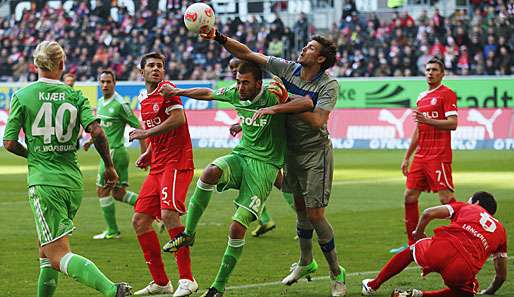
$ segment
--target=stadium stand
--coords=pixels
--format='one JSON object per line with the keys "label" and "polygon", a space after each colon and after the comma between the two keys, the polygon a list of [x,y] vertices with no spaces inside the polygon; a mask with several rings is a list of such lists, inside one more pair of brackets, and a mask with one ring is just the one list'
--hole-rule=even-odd
{"label": "stadium stand", "polygon": [[[142,7],[131,16],[126,7],[117,7],[115,16],[97,8],[93,9],[85,2],[77,2],[72,9],[37,7],[24,11],[19,21],[13,15],[0,19],[0,81],[35,81],[36,73],[31,57],[35,45],[42,40],[58,40],[69,54],[67,62],[67,71],[76,74],[78,81],[94,80],[101,69],[108,68],[114,69],[120,80],[138,80],[137,58],[152,49],[168,56],[168,80],[197,80],[231,78],[226,68],[230,55],[213,42],[196,42],[198,37],[187,32],[182,23],[182,5],[174,4],[181,1],[171,1],[172,7],[165,11],[152,7]],[[455,75],[511,75],[513,70],[514,29],[514,4],[510,1],[484,1],[470,1],[469,9],[458,9],[448,17],[443,17],[436,8],[433,12],[424,12],[416,20],[406,12],[396,12],[390,20],[381,19],[375,14],[359,13],[353,1],[346,1],[341,20],[326,33],[338,42],[338,61],[331,74],[341,77],[400,76],[422,76],[422,67],[431,56],[438,55],[443,59],[449,73]],[[311,34],[315,34],[317,30],[305,14],[300,14],[292,27],[285,26],[277,12],[274,22],[267,23],[255,17],[243,22],[238,16],[218,25],[221,30],[247,44],[250,48],[266,54],[295,59],[300,48]]]}

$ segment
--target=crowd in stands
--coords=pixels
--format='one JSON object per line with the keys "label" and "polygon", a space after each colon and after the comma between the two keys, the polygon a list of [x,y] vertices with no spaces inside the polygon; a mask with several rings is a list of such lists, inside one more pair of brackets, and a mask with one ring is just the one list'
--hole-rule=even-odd
{"label": "crowd in stands", "polygon": [[[113,69],[120,80],[139,80],[138,58],[149,51],[159,51],[167,57],[167,78],[174,80],[222,79],[231,77],[227,67],[231,55],[214,42],[203,41],[186,30],[182,22],[182,7],[172,7],[165,11],[140,6],[132,16],[125,7],[117,7],[115,14],[98,11],[88,6],[87,1],[79,2],[68,12],[61,8],[50,8],[46,6],[37,10],[26,10],[19,21],[13,16],[0,19],[0,81],[32,81],[37,79],[31,56],[36,44],[43,40],[56,40],[66,49],[67,55],[66,71],[75,74],[78,81],[96,80],[98,72],[105,68]],[[338,45],[337,65],[330,70],[333,75],[341,77],[400,76],[422,76],[425,62],[433,56],[442,57],[449,74],[460,75],[511,75],[513,66],[514,34],[514,9],[512,1],[505,0],[471,1],[471,8],[456,10],[451,16],[443,17],[437,9],[429,13],[425,12],[415,19],[406,12],[397,12],[390,21],[381,20],[376,14],[366,15],[357,11],[354,1],[346,0],[341,20],[326,32]],[[285,26],[278,13],[271,24],[254,17],[243,22],[238,17],[217,25],[220,30],[228,35],[236,38],[258,52],[294,60],[309,37],[317,32],[307,15],[301,13],[292,28]]]}

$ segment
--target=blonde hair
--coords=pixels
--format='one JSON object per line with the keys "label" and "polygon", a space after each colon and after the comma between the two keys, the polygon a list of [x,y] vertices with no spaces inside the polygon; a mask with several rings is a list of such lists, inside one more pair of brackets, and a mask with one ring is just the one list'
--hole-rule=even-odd
{"label": "blonde hair", "polygon": [[57,69],[59,65],[59,63],[65,59],[65,53],[63,49],[57,42],[53,41],[43,41],[37,46],[33,54],[34,64],[39,68],[43,70],[49,71],[53,71]]}

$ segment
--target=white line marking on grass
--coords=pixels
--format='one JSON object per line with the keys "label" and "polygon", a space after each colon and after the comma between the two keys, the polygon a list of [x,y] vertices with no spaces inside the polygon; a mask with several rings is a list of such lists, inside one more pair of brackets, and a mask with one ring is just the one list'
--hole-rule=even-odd
{"label": "white line marking on grass", "polygon": [[[246,285],[230,286],[225,289],[227,290],[238,290],[263,287],[272,286],[282,285],[281,281],[273,281],[275,282],[270,282],[251,284]],[[378,274],[380,271],[374,270],[376,271],[368,271],[348,273],[347,276],[354,276],[374,274]],[[327,276],[322,276],[318,277],[312,277],[312,281],[328,280],[330,278]],[[410,266],[402,271],[420,269],[420,266]],[[305,279],[303,279],[298,282],[301,283],[305,283],[308,281]],[[170,295],[152,295],[158,297],[165,297]],[[510,260],[514,259],[514,255],[507,258]],[[199,293],[205,292],[207,290],[199,290]]]}

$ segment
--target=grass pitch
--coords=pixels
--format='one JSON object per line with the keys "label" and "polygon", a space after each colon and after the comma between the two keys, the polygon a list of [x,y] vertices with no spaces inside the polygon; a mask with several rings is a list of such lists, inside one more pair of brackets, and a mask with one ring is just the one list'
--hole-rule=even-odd
{"label": "grass pitch", "polygon": [[[336,233],[336,243],[339,256],[348,273],[348,296],[360,296],[360,280],[374,276],[390,257],[387,250],[402,244],[406,238],[403,225],[403,198],[404,180],[399,169],[404,151],[348,151],[336,150],[334,182],[330,204],[326,213]],[[295,215],[287,206],[278,191],[273,190],[267,204],[277,225],[276,229],[261,238],[253,238],[248,234],[244,252],[229,282],[226,296],[330,296],[327,265],[318,247],[314,244],[315,257],[321,266],[311,283],[301,282],[290,287],[284,287],[277,282],[288,273],[289,265],[298,259],[298,244],[293,238],[295,234]],[[27,201],[26,180],[26,161],[7,153],[2,149],[0,153],[0,236],[3,245],[0,251],[0,297],[35,296],[39,266],[33,218]],[[128,281],[136,290],[144,287],[151,279],[130,223],[132,208],[117,202],[117,217],[123,236],[120,240],[94,241],[90,238],[104,229],[104,222],[95,193],[96,169],[99,157],[94,151],[79,153],[85,181],[85,191],[82,205],[75,219],[77,229],[71,238],[73,251],[94,261],[106,275],[115,281]],[[476,190],[487,190],[495,195],[499,203],[497,216],[505,225],[509,238],[509,251],[512,255],[512,232],[514,224],[514,154],[509,151],[455,151],[454,156],[453,175],[458,198],[463,201]],[[202,290],[209,287],[215,276],[227,242],[227,227],[234,209],[231,201],[236,191],[215,194],[199,226],[195,245],[192,249],[193,272]],[[388,296],[394,287],[414,287],[424,289],[436,289],[443,286],[439,275],[433,273],[423,280],[419,276],[419,270],[414,265],[384,285],[377,296]],[[61,275],[55,296],[101,296],[97,292]],[[201,169],[215,158],[229,152],[229,150],[195,150],[196,167]],[[131,167],[130,176],[131,190],[137,192],[147,173]],[[482,288],[486,288],[494,275],[492,264],[488,262],[478,277]],[[167,253],[164,257],[168,274],[176,287],[177,277],[176,267],[171,255]],[[514,283],[511,275],[496,296],[514,296]],[[439,204],[434,194],[423,194],[420,203],[422,208]],[[137,151],[131,149],[131,161],[136,159]],[[160,234],[161,244],[169,239],[165,234]],[[513,270],[512,259],[509,264],[509,275]],[[193,184],[201,173],[198,169]],[[428,231],[437,225],[431,224]]]}

